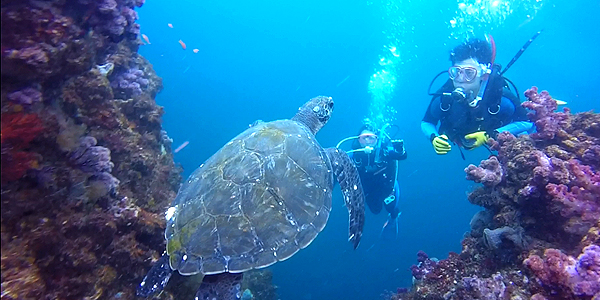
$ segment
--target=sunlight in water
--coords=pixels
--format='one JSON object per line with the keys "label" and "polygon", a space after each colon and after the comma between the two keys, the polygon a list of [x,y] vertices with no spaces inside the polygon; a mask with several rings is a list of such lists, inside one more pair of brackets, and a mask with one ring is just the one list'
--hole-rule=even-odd
{"label": "sunlight in water", "polygon": [[386,123],[395,121],[396,110],[389,104],[393,97],[399,73],[398,72],[399,67],[405,62],[402,60],[407,58],[406,47],[407,39],[412,28],[408,27],[403,8],[408,0],[384,0],[379,3],[386,26],[382,33],[384,34],[387,40],[387,45],[382,46],[382,52],[379,56],[379,60],[375,67],[374,73],[370,77],[368,88],[371,98],[368,118],[376,127],[381,128]]}
{"label": "sunlight in water", "polygon": [[541,8],[543,3],[542,0],[515,0],[511,1],[507,0],[458,0],[457,8],[455,17],[449,21],[449,26],[451,30],[451,37],[455,39],[467,39],[481,33],[490,31],[503,25],[506,19],[516,11],[524,14],[525,22],[532,20],[536,14]]}

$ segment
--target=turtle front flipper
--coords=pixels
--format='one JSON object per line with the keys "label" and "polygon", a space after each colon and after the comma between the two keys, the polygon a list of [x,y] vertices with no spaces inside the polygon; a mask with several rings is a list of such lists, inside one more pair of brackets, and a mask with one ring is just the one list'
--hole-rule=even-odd
{"label": "turtle front flipper", "polygon": [[364,195],[358,172],[348,155],[337,148],[326,148],[326,152],[331,162],[333,171],[340,186],[343,193],[345,203],[349,213],[349,241],[352,242],[355,249],[358,247],[362,234],[365,216],[364,215]]}
{"label": "turtle front flipper", "polygon": [[225,300],[236,300],[241,299],[242,294],[241,287],[241,282],[243,278],[243,273],[226,273],[228,272],[214,275],[206,275],[203,280],[201,286],[198,288],[195,299],[202,300],[210,300],[214,299]]}
{"label": "turtle front flipper", "polygon": [[154,294],[163,290],[167,284],[173,272],[169,264],[169,258],[167,254],[163,253],[161,257],[151,268],[138,287],[135,294],[139,297],[148,297]]}

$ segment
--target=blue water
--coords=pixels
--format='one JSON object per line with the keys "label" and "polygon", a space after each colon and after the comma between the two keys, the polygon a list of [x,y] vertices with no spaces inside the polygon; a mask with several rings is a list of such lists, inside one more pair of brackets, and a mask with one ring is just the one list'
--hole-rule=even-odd
{"label": "blue water", "polygon": [[[316,136],[324,147],[334,146],[341,139],[355,134],[372,104],[368,89],[369,77],[379,68],[377,63],[383,48],[391,40],[381,32],[390,30],[389,20],[399,16],[384,16],[383,2],[309,0],[305,1],[194,1],[184,0],[162,1],[150,0],[139,10],[141,30],[152,42],[139,50],[153,65],[164,84],[164,90],[157,96],[157,102],[165,108],[164,127],[174,140],[174,148],[185,141],[191,142],[174,159],[183,165],[186,177],[219,148],[257,119],[269,120],[290,118],[305,101],[317,95],[331,95],[337,103],[333,118]],[[456,14],[457,2],[436,0],[432,1],[388,1],[399,5],[403,20],[402,61],[397,67],[397,83],[389,103],[397,112],[395,118],[408,152],[408,159],[400,163],[399,176],[403,200],[399,240],[394,243],[382,243],[376,238],[386,216],[368,213],[363,241],[355,252],[347,241],[347,213],[339,191],[335,190],[333,210],[328,225],[312,244],[288,260],[271,266],[281,300],[335,299],[378,299],[385,290],[393,291],[412,282],[408,267],[415,262],[417,250],[424,250],[431,256],[445,258],[449,251],[460,252],[460,241],[471,217],[479,208],[470,204],[465,197],[474,184],[465,180],[463,169],[470,163],[477,163],[489,154],[484,148],[468,152],[464,162],[455,148],[446,156],[437,156],[420,130],[420,121],[430,100],[426,91],[432,77],[449,66],[448,51],[460,42],[452,37],[448,23]],[[596,19],[600,12],[600,1],[544,1],[544,5],[530,21],[519,6],[500,24],[485,32],[493,35],[497,45],[497,62],[504,66],[529,38],[540,29],[546,29],[506,74],[522,92],[533,85],[549,91],[555,98],[567,101],[573,112],[600,110],[600,78],[598,74],[600,38]],[[178,42],[181,38],[188,46],[184,51]],[[483,38],[481,30],[476,36]]]}

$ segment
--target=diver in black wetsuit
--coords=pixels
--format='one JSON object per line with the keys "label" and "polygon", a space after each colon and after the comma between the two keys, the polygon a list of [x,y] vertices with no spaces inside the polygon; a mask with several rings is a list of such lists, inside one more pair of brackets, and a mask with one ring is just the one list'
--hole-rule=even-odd
{"label": "diver in black wetsuit", "polygon": [[470,150],[485,144],[489,137],[495,138],[498,133],[508,131],[514,135],[533,132],[534,124],[528,120],[525,109],[521,106],[518,97],[509,90],[508,85],[500,70],[500,66],[494,64],[495,50],[493,39],[491,45],[486,41],[478,39],[472,39],[452,49],[450,57],[452,64],[448,71],[449,79],[433,96],[421,124],[422,131],[431,142],[436,153],[442,155],[448,153],[451,149],[450,143],[455,143],[458,147]]}
{"label": "diver in black wetsuit", "polygon": [[389,124],[380,131],[368,124],[361,127],[359,134],[353,144],[353,148],[349,154],[355,165],[358,170],[365,197],[366,203],[372,213],[379,214],[384,206],[389,215],[389,218],[382,231],[382,237],[385,239],[395,239],[398,231],[397,218],[400,214],[400,189],[397,180],[397,161],[407,159],[407,154],[402,140],[392,140],[385,131]]}

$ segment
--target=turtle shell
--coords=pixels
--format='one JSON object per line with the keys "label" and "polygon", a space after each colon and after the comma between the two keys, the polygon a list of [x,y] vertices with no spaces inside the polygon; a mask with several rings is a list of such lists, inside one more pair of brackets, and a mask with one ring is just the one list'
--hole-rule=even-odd
{"label": "turtle shell", "polygon": [[229,142],[194,172],[182,186],[172,206],[167,212],[167,227],[166,231],[167,247],[171,267],[184,275],[202,273],[206,275],[228,272],[241,272],[255,268],[261,268],[286,259],[311,243],[320,231],[324,228],[330,214],[333,183],[330,161],[312,133],[303,125],[291,120],[281,120],[265,123],[260,123],[248,129]]}

